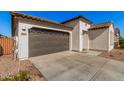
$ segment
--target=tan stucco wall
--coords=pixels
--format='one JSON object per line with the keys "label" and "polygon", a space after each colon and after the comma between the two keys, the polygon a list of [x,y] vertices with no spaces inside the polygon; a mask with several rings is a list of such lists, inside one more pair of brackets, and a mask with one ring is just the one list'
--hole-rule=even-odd
{"label": "tan stucco wall", "polygon": [[[85,47],[87,50],[89,47],[89,38],[88,40],[87,36],[83,36],[83,31],[88,31],[88,28],[90,28],[90,24],[87,24],[87,26],[84,25],[86,24],[82,21],[81,21],[77,22],[77,23],[74,27],[72,31],[72,50],[80,51],[81,52],[84,48]],[[71,23],[70,22],[70,24],[71,24]],[[84,40],[85,40],[85,41],[84,42]],[[86,45],[84,45],[84,44],[85,44]]]}
{"label": "tan stucco wall", "polygon": [[80,48],[81,50],[85,49],[89,49],[89,39],[88,34],[84,34],[86,32],[87,33],[89,28],[90,28],[90,24],[87,24],[87,26],[85,26],[85,22],[81,21],[80,22]]}
{"label": "tan stucco wall", "polygon": [[89,44],[89,48],[92,49],[99,50],[103,50],[108,51],[109,47],[109,29],[99,29],[95,30],[92,30],[88,32],[89,36],[89,41],[90,39]]}
{"label": "tan stucco wall", "polygon": [[80,34],[79,29],[79,21],[75,26],[72,31],[72,50],[76,51],[80,51],[80,47],[79,36],[79,32]]}
{"label": "tan stucco wall", "polygon": [[114,28],[112,24],[109,28],[109,51],[111,51],[114,47]]}
{"label": "tan stucco wall", "polygon": [[83,49],[88,50],[89,48],[89,37],[88,32],[84,31],[83,34]]}
{"label": "tan stucco wall", "polygon": [[85,34],[84,36],[83,31],[88,31],[89,27],[90,29],[91,24],[88,23],[83,21],[84,20],[78,19],[76,20],[74,20],[63,24],[71,27],[73,27],[72,34],[72,50],[79,51],[81,52],[83,49],[89,49],[89,40],[88,35]]}

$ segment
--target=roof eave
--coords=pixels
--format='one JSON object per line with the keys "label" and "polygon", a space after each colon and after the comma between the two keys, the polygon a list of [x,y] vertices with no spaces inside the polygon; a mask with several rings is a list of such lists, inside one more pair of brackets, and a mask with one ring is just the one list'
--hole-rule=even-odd
{"label": "roof eave", "polygon": [[79,16],[65,21],[63,22],[60,23],[63,24],[70,22],[74,20],[81,19],[81,18],[85,20],[87,23],[92,24],[93,22],[82,16]]}
{"label": "roof eave", "polygon": [[53,21],[44,20],[38,17],[30,16],[32,15],[27,15],[23,13],[15,12],[10,12],[11,15],[17,17],[25,18],[34,20],[38,21],[42,21],[54,24],[66,27],[70,29],[72,29],[72,27],[67,26]]}
{"label": "roof eave", "polygon": [[90,31],[93,30],[104,29],[110,28],[108,27],[110,26],[107,26],[103,27],[95,28],[91,28],[87,29]]}

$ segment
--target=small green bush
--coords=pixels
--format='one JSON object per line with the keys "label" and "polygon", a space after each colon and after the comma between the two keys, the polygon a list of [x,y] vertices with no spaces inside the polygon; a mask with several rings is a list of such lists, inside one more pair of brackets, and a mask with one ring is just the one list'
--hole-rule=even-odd
{"label": "small green bush", "polygon": [[120,48],[124,48],[124,44],[120,44]]}
{"label": "small green bush", "polygon": [[30,80],[29,73],[26,71],[21,71],[16,75],[10,75],[3,78],[0,78],[1,81],[29,81]]}
{"label": "small green bush", "polygon": [[124,39],[121,35],[119,39],[120,48],[124,48]]}
{"label": "small green bush", "polygon": [[120,40],[120,44],[124,44],[124,40]]}

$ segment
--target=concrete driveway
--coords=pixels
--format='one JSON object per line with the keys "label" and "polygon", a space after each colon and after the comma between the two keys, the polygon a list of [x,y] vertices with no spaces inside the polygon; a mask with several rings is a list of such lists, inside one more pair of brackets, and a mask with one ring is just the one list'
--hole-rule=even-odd
{"label": "concrete driveway", "polygon": [[85,55],[84,53],[80,53],[69,51],[63,51],[65,52],[61,52],[47,55],[43,56],[33,57],[29,59],[32,61],[32,62],[39,70],[44,76],[47,79],[45,80],[62,81],[77,81],[81,80],[90,81],[88,80],[94,81],[94,80],[98,81],[105,80],[103,81],[112,80],[124,80],[124,62],[117,61],[111,60],[97,56],[89,55]]}

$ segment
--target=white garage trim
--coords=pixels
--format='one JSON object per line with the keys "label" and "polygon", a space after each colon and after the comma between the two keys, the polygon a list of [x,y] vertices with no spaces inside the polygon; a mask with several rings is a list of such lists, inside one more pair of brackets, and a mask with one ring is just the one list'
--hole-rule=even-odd
{"label": "white garage trim", "polygon": [[[29,30],[34,27],[44,29],[53,30],[58,31],[65,32],[69,33],[69,38],[70,36],[69,43],[69,50],[73,49],[72,48],[72,33],[71,35],[72,31],[66,30],[55,28],[49,27],[45,27],[41,25],[42,26],[32,24],[28,22],[22,20],[20,21],[19,19],[19,29],[18,33],[19,37],[19,46],[18,50],[19,48],[18,55],[19,59],[22,60],[30,58],[29,57],[29,53],[28,55],[29,51],[29,38],[28,40],[29,36]],[[27,35],[24,36],[20,34],[24,33]],[[25,30],[25,31],[22,30],[26,29]]]}

